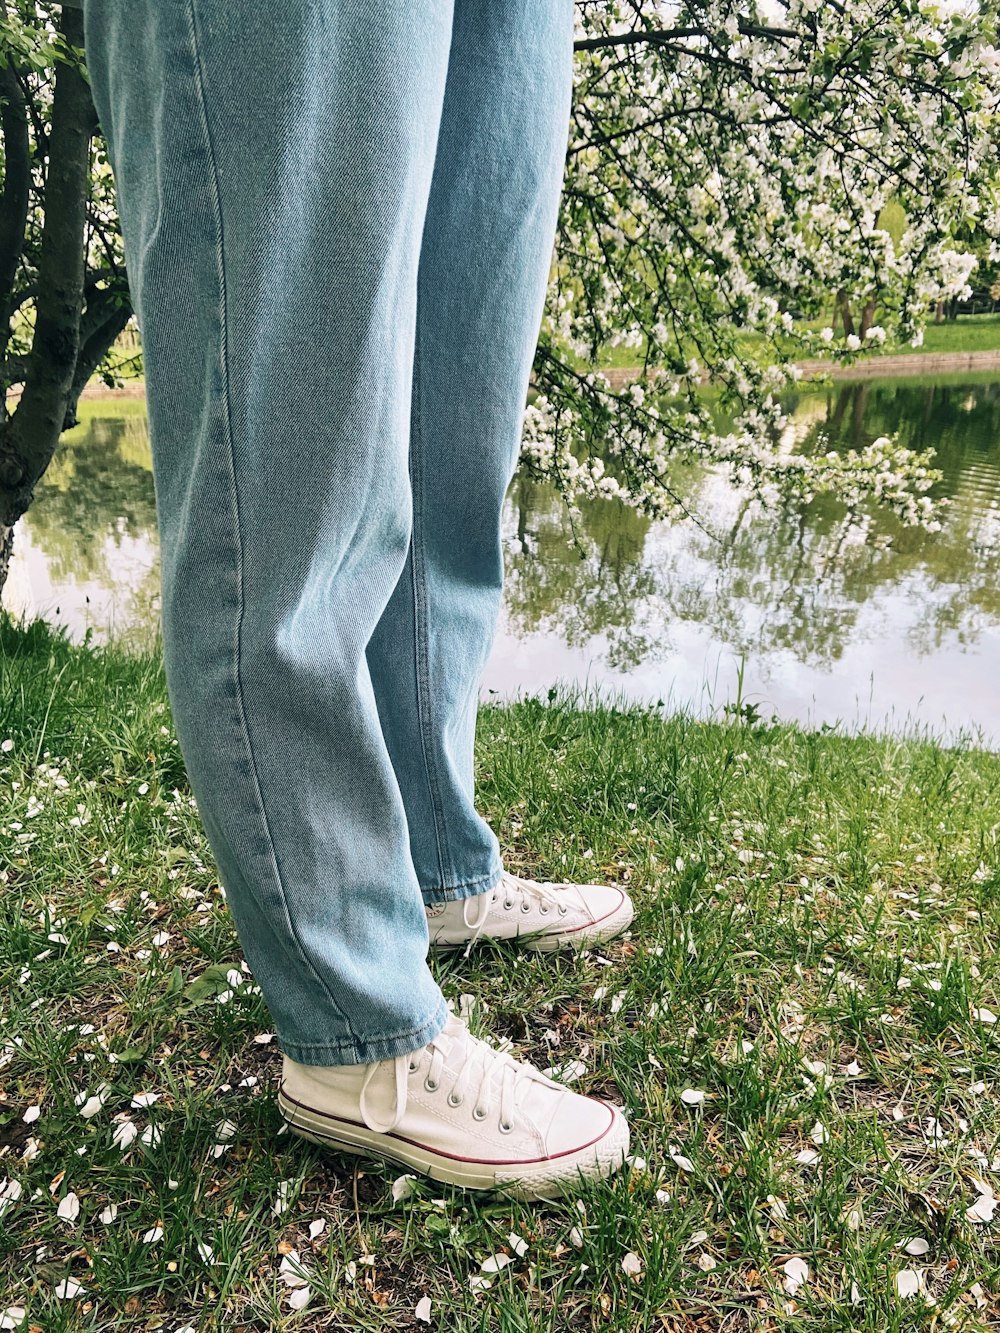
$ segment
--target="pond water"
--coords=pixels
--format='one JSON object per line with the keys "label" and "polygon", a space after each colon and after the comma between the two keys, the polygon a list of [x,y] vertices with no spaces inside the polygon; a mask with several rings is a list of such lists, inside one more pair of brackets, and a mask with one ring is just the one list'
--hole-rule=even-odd
{"label": "pond water", "polygon": [[[507,566],[504,610],[483,684],[483,698],[543,692],[558,682],[715,715],[733,701],[806,724],[972,736],[993,744],[1000,729],[1000,379],[964,377],[961,382],[913,380],[847,382],[795,395],[794,415],[805,446],[818,430],[828,434],[834,447],[859,446],[894,430],[910,448],[934,447],[945,478],[937,490],[951,499],[940,534],[909,531],[885,513],[874,513],[864,526],[845,524],[841,506],[824,499],[789,514],[764,509],[712,470],[686,469],[677,484],[703,524],[652,522],[610,501],[588,505],[574,545],[566,512],[554,490],[517,475],[507,498],[504,519]],[[158,623],[158,559],[153,486],[143,401],[93,398],[81,403],[81,425],[67,435],[19,532],[5,603],[15,614],[43,615],[72,633],[148,642]]]}

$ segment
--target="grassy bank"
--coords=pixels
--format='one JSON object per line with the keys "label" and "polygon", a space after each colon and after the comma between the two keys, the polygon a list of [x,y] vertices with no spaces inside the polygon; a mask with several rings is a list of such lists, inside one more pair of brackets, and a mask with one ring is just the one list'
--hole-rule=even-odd
{"label": "grassy bank", "polygon": [[[542,1068],[580,1061],[579,1088],[623,1101],[632,1120],[635,1160],[614,1182],[551,1206],[528,1206],[417,1182],[409,1197],[393,1198],[397,1170],[364,1168],[281,1134],[273,1096],[281,1056],[239,950],[183,773],[158,660],[68,646],[39,625],[0,634],[0,1152],[0,1307],[25,1307],[24,1329],[447,1329],[456,1330],[915,1330],[938,1326],[995,1330],[1000,1316],[1000,1223],[987,1190],[1000,1191],[1000,968],[1000,757],[916,741],[841,737],[733,719],[713,724],[561,696],[481,710],[478,749],[479,802],[499,833],[509,867],[538,877],[626,881],[640,909],[630,937],[581,958],[534,957],[500,945],[434,965],[447,995]],[[294,1254],[310,1275],[308,1303],[284,1279]],[[415,1313],[430,1298],[429,1325]]]}
{"label": "grassy bank", "polygon": [[[994,314],[960,315],[955,321],[930,322],[925,326],[923,343],[918,349],[905,346],[886,348],[886,355],[912,354],[915,358],[935,353],[966,353],[976,351],[995,351],[1000,349],[1000,313]],[[630,368],[642,364],[643,348],[619,348],[613,350],[612,354],[601,361],[602,368]],[[742,336],[740,341],[747,352],[760,354],[765,349],[765,340],[757,334]],[[802,321],[802,328],[817,331],[831,322],[826,318]],[[792,359],[801,358],[801,353],[788,338],[781,342]],[[699,349],[692,343],[684,348],[685,357],[699,356]],[[842,327],[838,324],[836,328],[837,344],[843,341]],[[866,361],[879,359],[878,350],[867,353]],[[811,355],[820,360],[825,356],[821,348]]]}

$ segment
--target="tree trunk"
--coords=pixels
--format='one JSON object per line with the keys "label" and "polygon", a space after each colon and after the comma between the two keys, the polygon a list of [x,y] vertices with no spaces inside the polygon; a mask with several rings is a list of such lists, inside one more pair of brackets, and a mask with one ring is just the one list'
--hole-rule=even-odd
{"label": "tree trunk", "polygon": [[864,341],[868,330],[874,322],[875,302],[875,298],[870,298],[865,304],[862,311],[860,328],[859,333],[860,338]]}
{"label": "tree trunk", "polygon": [[77,407],[80,395],[108,350],[126,326],[133,312],[126,279],[115,279],[109,287],[97,288],[96,283],[88,284],[86,292],[86,304],[81,321],[79,346],[73,379],[67,401],[62,429],[68,430],[77,424]]}
{"label": "tree trunk", "polygon": [[[0,111],[0,127],[3,135],[4,169],[3,191],[0,195],[0,366],[5,365],[10,336],[10,322],[13,311],[13,289],[24,241],[30,196],[31,170],[27,111],[23,91],[17,78],[11,54],[0,67],[0,98],[4,102]],[[5,394],[7,385],[5,380],[0,386],[5,398],[0,404],[0,422],[6,418]]]}
{"label": "tree trunk", "polygon": [[841,315],[845,336],[849,336],[853,335],[855,331],[853,319],[848,299],[845,290],[842,288],[837,291],[837,305]]}
{"label": "tree trunk", "polygon": [[[23,391],[15,413],[0,425],[0,596],[9,567],[14,525],[31,503],[35,486],[51,460],[62,430],[77,361],[84,280],[84,229],[89,182],[89,146],[97,121],[86,77],[76,60],[57,63],[53,94],[44,218],[38,269],[38,290],[35,327]],[[83,18],[81,10],[63,6],[56,24],[68,43],[83,53]]]}

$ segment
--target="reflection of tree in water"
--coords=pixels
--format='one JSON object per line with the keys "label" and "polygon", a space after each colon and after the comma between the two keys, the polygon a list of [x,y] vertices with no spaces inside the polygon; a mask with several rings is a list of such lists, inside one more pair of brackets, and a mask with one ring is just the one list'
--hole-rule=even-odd
{"label": "reflection of tree in water", "polygon": [[543,631],[556,632],[568,645],[578,647],[597,635],[607,636],[607,662],[623,671],[650,657],[659,632],[654,622],[648,629],[643,623],[657,591],[654,572],[643,565],[641,558],[650,521],[615,500],[595,501],[585,506],[576,534],[584,554],[574,542],[566,509],[552,485],[537,483],[519,474],[510,489],[517,527],[505,532],[506,568],[505,605],[508,623],[523,634]]}
{"label": "reflection of tree in water", "polygon": [[99,417],[83,424],[67,435],[41,485],[29,518],[33,542],[46,553],[56,579],[94,579],[103,582],[107,574],[106,541],[120,547],[123,537],[136,539],[155,535],[155,505],[145,416]]}
{"label": "reflection of tree in water", "polygon": [[[1000,620],[1000,411],[1000,385],[868,381],[800,395],[795,407],[805,449],[861,447],[877,435],[894,433],[909,448],[934,447],[945,478],[938,491],[953,501],[940,534],[905,529],[894,517],[872,510],[859,522],[846,522],[843,508],[823,497],[797,512],[765,511],[716,476],[692,466],[675,468],[670,484],[710,529],[653,524],[613,500],[590,503],[576,532],[585,554],[574,545],[566,510],[555,490],[518,475],[509,496],[505,601],[509,623],[519,633],[549,632],[575,647],[603,637],[608,665],[623,672],[669,652],[671,627],[684,622],[703,626],[721,641],[758,658],[761,673],[768,655],[786,649],[803,662],[834,663],[857,632],[860,615],[895,614],[906,622],[910,651],[925,654],[949,640],[968,645]],[[128,541],[156,542],[155,504],[145,412],[124,413],[115,403],[115,415],[96,415],[68,434],[26,520],[34,543],[49,559],[54,583],[92,582],[114,592],[125,624],[155,626],[158,620],[159,565],[129,568]]]}
{"label": "reflection of tree in water", "polygon": [[812,419],[802,448],[861,447],[880,434],[896,433],[901,443],[915,450],[933,446],[945,476],[936,491],[952,500],[940,534],[907,529],[894,517],[872,508],[859,519],[848,520],[843,506],[824,497],[795,512],[769,510],[741,497],[720,477],[687,469],[673,481],[711,531],[686,523],[682,534],[606,502],[587,507],[579,536],[587,551],[583,559],[569,545],[570,528],[557,495],[521,480],[511,496],[524,549],[509,559],[515,578],[505,591],[510,620],[520,631],[555,630],[571,645],[601,633],[610,638],[609,665],[623,668],[668,652],[671,625],[684,620],[707,627],[715,637],[758,658],[787,649],[800,661],[827,665],[841,657],[864,608],[904,600],[911,650],[928,653],[949,637],[967,645],[1000,619],[1000,485],[1000,384],[952,386],[909,382],[874,383],[841,384],[826,392],[826,412],[816,420],[816,395],[802,395],[796,411]]}
{"label": "reflection of tree in water", "polygon": [[38,490],[38,498],[23,521],[30,530],[33,545],[46,555],[53,583],[93,583],[114,593],[121,612],[117,618],[129,625],[156,626],[160,586],[158,560],[144,569],[137,582],[131,569],[129,585],[124,584],[121,557],[125,541],[157,543],[156,518],[146,413],[137,411],[124,415],[91,417],[66,435]]}

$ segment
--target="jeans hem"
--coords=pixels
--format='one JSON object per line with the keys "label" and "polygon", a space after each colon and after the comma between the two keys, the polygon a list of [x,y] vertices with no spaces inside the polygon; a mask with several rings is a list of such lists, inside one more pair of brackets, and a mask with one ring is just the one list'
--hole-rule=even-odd
{"label": "jeans hem", "polygon": [[442,994],[438,1007],[431,1018],[417,1027],[403,1032],[381,1037],[368,1038],[359,1035],[351,1039],[321,1043],[303,1043],[279,1039],[283,1054],[300,1064],[324,1066],[363,1064],[389,1059],[419,1050],[443,1030],[449,1015],[447,1004]]}
{"label": "jeans hem", "polygon": [[480,895],[489,891],[497,885],[503,873],[503,865],[497,863],[486,875],[454,885],[420,887],[425,905],[432,905],[436,903],[461,900]]}

